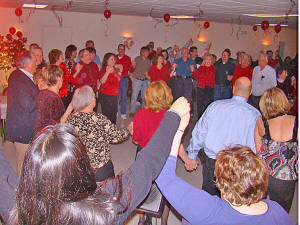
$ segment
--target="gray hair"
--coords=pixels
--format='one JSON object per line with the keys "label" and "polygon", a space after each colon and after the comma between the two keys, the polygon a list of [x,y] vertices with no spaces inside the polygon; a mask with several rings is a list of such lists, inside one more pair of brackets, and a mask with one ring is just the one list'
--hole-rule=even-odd
{"label": "gray hair", "polygon": [[266,53],[261,52],[259,55],[259,59],[261,57],[265,57],[266,61],[268,61],[268,57]]}
{"label": "gray hair", "polygon": [[72,99],[72,105],[74,109],[74,110],[78,111],[83,109],[90,105],[95,99],[95,94],[93,90],[90,86],[86,85],[75,90],[74,95]]}
{"label": "gray hair", "polygon": [[25,68],[27,64],[31,63],[33,59],[32,57],[33,57],[30,51],[23,51],[19,53],[16,59],[16,63],[17,67],[18,68],[22,69]]}
{"label": "gray hair", "polygon": [[79,59],[81,59],[83,56],[84,51],[88,51],[87,50],[86,48],[82,49],[81,49],[78,54]]}

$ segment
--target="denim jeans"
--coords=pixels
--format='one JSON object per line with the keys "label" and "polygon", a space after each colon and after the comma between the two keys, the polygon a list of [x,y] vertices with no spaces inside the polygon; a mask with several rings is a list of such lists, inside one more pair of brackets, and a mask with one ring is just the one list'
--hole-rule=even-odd
{"label": "denim jeans", "polygon": [[141,90],[142,104],[141,108],[144,108],[145,104],[144,95],[145,91],[149,84],[149,81],[147,80],[141,81],[143,80],[139,80],[135,78],[134,78],[132,82],[132,93],[131,100],[130,111],[131,113],[135,113],[136,111],[136,104],[138,95]]}
{"label": "denim jeans", "polygon": [[231,98],[231,86],[229,85],[225,86],[221,85],[216,85],[215,83],[214,92],[214,100],[228,99]]}
{"label": "denim jeans", "polygon": [[126,77],[122,77],[119,88],[120,98],[120,110],[121,114],[125,114],[126,116],[126,109],[127,97],[128,83],[128,79],[130,78]]}

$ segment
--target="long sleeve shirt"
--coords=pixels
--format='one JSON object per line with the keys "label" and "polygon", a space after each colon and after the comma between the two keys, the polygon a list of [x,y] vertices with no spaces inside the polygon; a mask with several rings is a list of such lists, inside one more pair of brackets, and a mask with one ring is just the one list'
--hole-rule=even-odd
{"label": "long sleeve shirt", "polygon": [[173,207],[188,221],[193,225],[241,225],[239,224],[248,225],[266,225],[264,224],[273,225],[292,225],[293,223],[286,211],[276,202],[269,200],[262,200],[267,204],[268,209],[265,213],[257,215],[249,215],[243,214],[233,209],[228,202],[216,196],[213,196],[202,190],[194,187],[176,176],[176,166],[177,158],[170,155],[162,171],[156,181],[157,184],[162,193]]}
{"label": "long sleeve shirt", "polygon": [[252,95],[257,96],[261,96],[265,90],[270,89],[268,88],[277,87],[276,72],[271,66],[267,65],[266,65],[262,71],[260,66],[256,66],[253,71],[252,80]]}
{"label": "long sleeve shirt", "polygon": [[118,54],[117,57],[116,64],[121,64],[123,67],[122,76],[126,77],[128,76],[128,72],[132,73],[134,70],[134,69],[132,65],[131,58],[129,56],[125,55],[121,58],[120,57]]}
{"label": "long sleeve shirt", "polygon": [[216,70],[214,66],[212,65],[210,66],[200,66],[197,71],[196,73],[193,73],[193,77],[198,80],[197,83],[197,87],[201,88],[205,88],[207,86],[213,88],[214,88],[215,80],[215,72]]}
{"label": "long sleeve shirt", "polygon": [[254,139],[254,131],[257,119],[260,115],[259,111],[249,104],[245,98],[238,96],[233,96],[232,98],[213,102],[208,107],[195,126],[194,130],[192,132],[192,137],[189,145],[187,149],[189,158],[196,159],[197,155],[201,148],[204,148],[205,153],[209,158],[216,159],[216,154],[220,151],[228,147],[240,144],[251,148],[256,153],[256,149]]}

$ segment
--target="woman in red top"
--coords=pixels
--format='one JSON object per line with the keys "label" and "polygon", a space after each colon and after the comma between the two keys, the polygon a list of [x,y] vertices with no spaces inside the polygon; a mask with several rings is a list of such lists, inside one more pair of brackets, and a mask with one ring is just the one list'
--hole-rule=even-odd
{"label": "woman in red top", "polygon": [[49,63],[51,64],[59,66],[63,71],[63,75],[62,77],[63,81],[62,86],[59,91],[59,95],[61,98],[63,102],[65,108],[67,108],[71,101],[72,96],[69,94],[68,89],[68,85],[70,81],[70,77],[69,72],[67,66],[63,63],[64,59],[62,51],[61,51],[57,49],[53,49],[48,53]]}
{"label": "woman in red top", "polygon": [[99,91],[99,99],[101,106],[103,116],[104,114],[112,123],[116,124],[117,115],[118,109],[118,101],[117,97],[119,92],[119,86],[121,79],[121,74],[123,69],[122,65],[118,64],[116,66],[116,58],[115,54],[111,53],[106,53],[103,59],[103,62],[102,67],[100,73],[100,79],[101,85]]}
{"label": "woman in red top", "polygon": [[242,54],[241,59],[241,64],[237,64],[235,67],[232,82],[232,88],[234,85],[236,80],[240,77],[248,77],[251,82],[252,78],[253,68],[250,66],[251,60],[250,56],[246,54]]}
{"label": "woman in red top", "polygon": [[164,63],[164,59],[163,55],[159,54],[160,55],[155,56],[152,62],[153,65],[150,67],[149,71],[149,75],[151,79],[151,81],[154,81],[163,80],[167,83],[170,77],[171,76],[172,76],[175,70],[175,68],[172,70],[171,75],[167,67],[164,66],[163,61]]}
{"label": "woman in red top", "polygon": [[[133,121],[133,134],[132,138],[135,143],[138,144],[138,152],[142,148],[144,148],[155,132],[163,118],[165,113],[170,107],[173,101],[173,98],[171,90],[165,82],[161,80],[155,81],[150,83],[145,92],[145,108],[139,110],[136,114]],[[167,224],[169,209],[168,205],[166,205],[162,215],[161,224]],[[144,217],[141,213],[139,224],[144,224]]]}
{"label": "woman in red top", "polygon": [[215,75],[215,70],[216,72],[215,66],[212,65],[212,56],[209,54],[207,54],[204,59],[202,65],[198,68],[197,73],[193,73],[193,77],[198,80],[197,83],[197,109],[199,119],[200,117],[203,113],[208,105],[214,100],[214,95]]}

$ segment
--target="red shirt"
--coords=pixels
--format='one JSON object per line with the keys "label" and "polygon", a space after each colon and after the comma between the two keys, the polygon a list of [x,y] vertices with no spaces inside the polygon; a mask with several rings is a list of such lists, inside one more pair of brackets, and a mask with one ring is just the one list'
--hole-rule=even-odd
{"label": "red shirt", "polygon": [[131,58],[129,56],[125,55],[121,58],[120,59],[118,54],[117,57],[116,64],[121,64],[123,67],[122,76],[128,76],[128,72],[132,73],[134,70],[134,69],[132,65]]}
{"label": "red shirt", "polygon": [[153,112],[149,109],[143,108],[145,109],[140,109],[136,114],[133,121],[133,137],[132,135],[133,140],[143,148],[144,147],[145,147],[152,136],[155,132],[164,116],[165,112],[166,113],[167,109],[163,110],[159,112]]}
{"label": "red shirt", "polygon": [[150,51],[150,56],[152,60],[156,55],[156,51],[154,50],[153,49],[151,53]]}
{"label": "red shirt", "polygon": [[[88,85],[92,87],[95,93],[97,90],[97,82],[99,78],[99,69],[97,64],[93,62],[89,63],[91,64],[86,64],[81,61],[79,62],[82,66],[83,64],[83,67],[72,83],[76,84],[75,85],[75,89],[76,89],[85,85]],[[77,71],[75,69],[76,67],[75,65],[72,70],[72,74],[73,74]]]}
{"label": "red shirt", "polygon": [[234,85],[236,80],[240,77],[248,77],[251,82],[252,78],[253,68],[250,66],[243,68],[242,68],[240,64],[237,64],[235,67],[233,75],[232,83],[232,87]]}
{"label": "red shirt", "polygon": [[276,59],[270,58],[272,59],[268,59],[268,65],[269,65],[275,69],[277,64],[280,62],[278,61],[280,60]]}
{"label": "red shirt", "polygon": [[68,84],[70,81],[70,77],[69,72],[67,67],[63,62],[62,64],[61,62],[60,67],[63,71],[63,81],[62,86],[59,91],[59,96],[62,97],[67,97],[68,95]]}
{"label": "red shirt", "polygon": [[149,75],[152,81],[164,80],[167,83],[170,77],[170,74],[168,70],[167,71],[167,67],[164,66],[160,69],[158,69],[156,65],[152,65],[149,70]]}
{"label": "red shirt", "polygon": [[202,65],[198,68],[197,73],[193,73],[193,77],[196,79],[198,79],[197,84],[198,87],[200,88],[204,88],[207,86],[214,88],[215,82],[215,74],[216,70],[215,66],[211,65],[212,66],[206,66]]}
{"label": "red shirt", "polygon": [[[121,77],[118,73],[116,69],[113,70],[115,70],[114,73],[111,73],[109,74],[105,83],[101,83],[101,85],[99,91],[100,93],[108,95],[118,95],[119,91],[119,85],[121,78]],[[102,67],[100,71],[100,78],[102,78],[106,72],[106,67]]]}
{"label": "red shirt", "polygon": [[167,60],[166,64],[163,66],[166,67],[168,71],[170,71],[171,65],[170,61]]}

